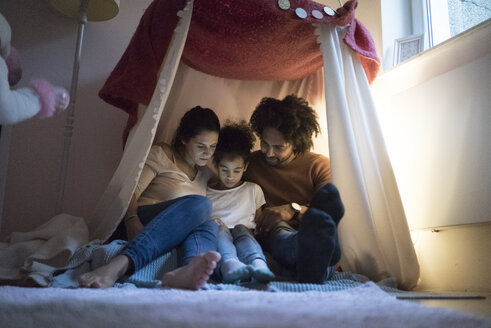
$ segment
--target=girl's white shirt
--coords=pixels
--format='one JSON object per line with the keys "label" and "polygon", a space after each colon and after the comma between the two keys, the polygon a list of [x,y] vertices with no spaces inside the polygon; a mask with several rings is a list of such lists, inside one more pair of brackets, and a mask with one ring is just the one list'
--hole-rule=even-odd
{"label": "girl's white shirt", "polygon": [[251,182],[243,182],[242,184],[232,189],[220,190],[214,189],[210,187],[207,188],[207,197],[211,200],[213,205],[211,218],[223,222],[227,227],[232,228],[238,224],[242,224],[251,229],[255,228],[254,218],[256,210],[266,203],[263,192],[259,185]]}

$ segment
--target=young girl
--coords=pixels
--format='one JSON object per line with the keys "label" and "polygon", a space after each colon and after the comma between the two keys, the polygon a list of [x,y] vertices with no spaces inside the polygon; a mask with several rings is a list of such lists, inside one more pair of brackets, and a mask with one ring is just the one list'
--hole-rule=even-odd
{"label": "young girl", "polygon": [[225,283],[233,283],[253,279],[260,282],[268,282],[274,279],[274,275],[269,269],[266,263],[265,257],[259,244],[255,239],[251,231],[255,226],[254,219],[260,210],[261,206],[265,204],[264,195],[259,185],[249,182],[242,181],[242,176],[247,167],[248,159],[255,140],[251,130],[245,122],[237,124],[228,124],[221,129],[219,140],[213,159],[218,175],[218,179],[212,179],[207,190],[207,196],[212,202],[212,217],[219,224],[218,247],[222,260],[218,263],[216,271]]}
{"label": "young girl", "polygon": [[107,264],[81,276],[79,282],[80,287],[103,288],[112,287],[120,277],[138,270],[159,256],[177,247],[181,255],[179,268],[165,274],[162,278],[163,286],[186,289],[197,289],[205,285],[221,256],[216,251],[218,225],[210,218],[211,202],[205,197],[208,180],[212,175],[211,170],[206,166],[214,151],[218,140],[220,126],[218,118],[212,110],[197,106],[186,112],[180,122],[171,145],[159,144],[152,146],[147,158],[138,183],[129,205],[124,221],[129,242],[120,255],[116,256]]}

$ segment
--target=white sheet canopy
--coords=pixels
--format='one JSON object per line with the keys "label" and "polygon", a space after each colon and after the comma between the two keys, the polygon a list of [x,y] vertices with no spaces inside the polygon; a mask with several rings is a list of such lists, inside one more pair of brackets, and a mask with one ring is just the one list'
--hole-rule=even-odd
{"label": "white sheet canopy", "polygon": [[91,239],[107,240],[124,215],[150,147],[156,141],[169,141],[183,113],[190,108],[198,105],[214,109],[222,121],[242,119],[248,120],[252,111],[263,97],[282,98],[289,94],[295,94],[308,100],[318,113],[323,133],[315,142],[315,151],[328,155],[331,160],[333,180],[339,189],[347,211],[339,226],[339,235],[342,248],[342,269],[363,274],[376,281],[389,277],[395,277],[400,288],[409,289],[415,286],[419,277],[419,268],[399,194],[375,111],[367,78],[359,59],[341,40],[346,28],[323,24],[317,27],[316,31],[323,55],[324,68],[307,77],[299,80],[278,82],[234,80],[209,75],[189,67],[180,60],[190,26],[194,2],[189,1],[184,9],[178,13],[180,19],[161,67],[159,79],[149,106],[140,105],[138,122],[131,132],[121,162],[88,223]]}

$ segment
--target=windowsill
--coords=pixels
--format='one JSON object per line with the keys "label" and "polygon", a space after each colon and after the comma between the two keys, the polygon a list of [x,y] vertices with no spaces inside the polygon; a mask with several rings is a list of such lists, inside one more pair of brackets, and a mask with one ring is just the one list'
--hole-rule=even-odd
{"label": "windowsill", "polygon": [[[399,75],[410,77],[398,81],[405,81],[396,85],[390,85],[391,88],[395,88],[403,90],[422,82],[422,78],[428,80],[481,57],[487,54],[491,53],[491,23],[490,19],[458,35],[403,62],[381,73],[375,81],[375,84],[383,83],[386,79],[390,80]],[[416,68],[424,72],[424,75],[411,74]]]}

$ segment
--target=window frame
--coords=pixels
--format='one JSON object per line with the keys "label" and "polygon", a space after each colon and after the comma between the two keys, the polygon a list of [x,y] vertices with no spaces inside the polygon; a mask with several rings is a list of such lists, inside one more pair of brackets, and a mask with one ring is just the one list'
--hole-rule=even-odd
{"label": "window frame", "polygon": [[[445,7],[448,13],[448,0],[415,0],[411,0],[411,9],[413,34],[423,33],[424,35],[425,50],[431,48],[456,36],[457,35],[452,36],[449,28],[448,35],[447,32],[435,32],[435,26],[441,26],[443,22],[436,22],[433,13],[436,12],[441,12]],[[442,19],[444,24],[448,20],[448,15]],[[439,1],[444,1],[445,4],[441,3],[433,3],[432,7],[432,1],[438,2]],[[467,30],[465,30],[457,34],[461,34]],[[468,30],[473,28],[474,26],[466,29]]]}

